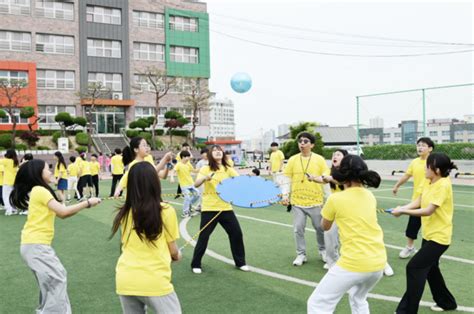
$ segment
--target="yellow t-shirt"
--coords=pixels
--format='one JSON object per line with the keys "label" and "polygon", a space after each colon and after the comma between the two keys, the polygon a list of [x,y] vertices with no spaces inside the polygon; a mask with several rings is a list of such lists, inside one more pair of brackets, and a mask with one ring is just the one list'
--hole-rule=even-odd
{"label": "yellow t-shirt", "polygon": [[61,177],[63,179],[67,179],[67,171],[66,167],[62,164],[59,164],[59,170],[58,167],[58,163],[56,163],[54,167],[54,176],[57,178]]}
{"label": "yellow t-shirt", "polygon": [[234,167],[234,162],[230,156],[228,156],[227,160],[226,160],[228,164],[230,167]]}
{"label": "yellow t-shirt", "polygon": [[412,161],[406,171],[406,174],[413,176],[413,187],[412,200],[417,199],[421,194],[425,185],[429,184],[429,180],[427,180],[425,176],[426,170],[426,159],[424,160],[418,157]]}
{"label": "yellow t-shirt", "polygon": [[98,175],[100,171],[100,165],[98,161],[93,162],[91,161],[90,163],[91,175]]}
{"label": "yellow t-shirt", "polygon": [[330,175],[330,170],[322,156],[314,153],[309,157],[303,157],[300,152],[299,154],[292,156],[289,160],[284,170],[284,174],[291,179],[291,204],[293,205],[305,207],[312,207],[323,203],[323,196],[324,194],[322,184],[314,182],[310,182],[306,176],[305,172],[313,176]]}
{"label": "yellow t-shirt", "polygon": [[91,175],[91,167],[90,162],[86,160],[81,160],[79,164],[80,174],[81,177],[87,175]]}
{"label": "yellow t-shirt", "polygon": [[13,186],[15,180],[16,174],[18,170],[18,166],[14,166],[14,162],[12,159],[8,158],[2,158],[4,159],[0,159],[0,165],[3,165],[4,169],[3,174],[3,185],[6,185]]}
{"label": "yellow t-shirt", "polygon": [[122,159],[122,155],[114,155],[111,159],[112,170],[112,174],[115,175],[123,175],[124,173],[124,165]]}
{"label": "yellow t-shirt", "polygon": [[204,182],[204,193],[202,197],[202,211],[228,211],[232,210],[232,206],[228,203],[223,201],[216,193],[216,188],[219,183],[227,178],[234,177],[238,176],[238,173],[232,167],[226,168],[221,165],[217,171],[212,171],[209,166],[205,166],[200,169],[197,179],[199,179],[211,174],[214,173],[211,180]]}
{"label": "yellow t-shirt", "polygon": [[70,177],[77,177],[77,164],[75,163],[70,163],[68,166],[67,170]]}
{"label": "yellow t-shirt", "polygon": [[361,187],[352,187],[338,193],[330,195],[320,214],[327,220],[332,221],[337,224],[339,237],[341,244],[341,255],[336,264],[346,270],[354,272],[373,272],[383,270],[387,261],[386,251],[383,240],[383,232],[377,221],[377,202],[371,191]]}
{"label": "yellow t-shirt", "polygon": [[175,209],[166,203],[161,203],[162,209],[161,213],[163,224],[163,231],[158,238],[153,244],[147,241],[143,234],[142,241],[132,228],[133,222],[131,212],[126,219],[126,223],[122,223],[121,230],[122,253],[118,260],[116,268],[116,293],[120,295],[147,296],[162,296],[173,292],[174,288],[171,282],[171,257],[168,246],[168,243],[175,241],[179,238],[178,224]]}
{"label": "yellow t-shirt", "polygon": [[54,199],[53,195],[45,188],[41,186],[34,186],[30,194],[30,200],[29,202],[27,219],[21,234],[21,244],[40,244],[51,245],[54,235],[54,224],[56,213],[48,208],[48,204],[50,200]]}
{"label": "yellow t-shirt", "polygon": [[285,157],[282,151],[281,150],[277,150],[277,151],[271,153],[270,157],[271,167],[271,172],[275,173],[280,171],[281,167],[282,164],[285,158]]}
{"label": "yellow t-shirt", "polygon": [[153,156],[149,154],[150,155],[146,155],[144,159],[144,161],[147,161],[154,165],[154,160]]}
{"label": "yellow t-shirt", "polygon": [[[139,162],[140,162],[139,160],[135,159],[128,165],[128,168],[124,175],[122,177],[119,183],[119,185],[122,189],[126,189],[128,181],[128,173],[133,165],[134,165]],[[154,163],[149,160],[151,159],[144,158],[144,161],[146,161],[153,165],[154,167]]]}
{"label": "yellow t-shirt", "polygon": [[4,168],[3,164],[0,164],[0,186],[3,186]]}
{"label": "yellow t-shirt", "polygon": [[191,175],[191,173],[194,169],[194,168],[190,162],[187,162],[185,165],[183,162],[179,162],[175,165],[174,169],[177,173],[178,181],[181,187],[185,187],[192,186],[194,185],[194,181]]}
{"label": "yellow t-shirt", "polygon": [[336,184],[334,188],[331,188],[331,193],[337,193],[343,191],[340,187],[339,184]]}
{"label": "yellow t-shirt", "polygon": [[431,216],[425,216],[421,217],[422,227],[422,235],[425,240],[436,242],[443,245],[448,245],[451,243],[453,224],[452,225],[453,215],[453,197],[452,186],[450,178],[446,177],[447,178],[442,178],[433,184],[426,185],[421,196],[421,208],[426,208],[430,203],[439,206]]}

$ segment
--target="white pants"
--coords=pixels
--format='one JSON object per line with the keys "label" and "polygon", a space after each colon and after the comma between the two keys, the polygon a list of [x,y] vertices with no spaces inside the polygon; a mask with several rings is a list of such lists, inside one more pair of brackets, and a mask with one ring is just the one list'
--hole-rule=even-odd
{"label": "white pants", "polygon": [[10,194],[11,194],[13,190],[13,186],[9,185],[3,185],[2,192],[2,196],[5,206],[5,212],[6,214],[10,214],[14,212],[16,212],[16,208],[14,208],[10,202]]}
{"label": "white pants", "polygon": [[370,313],[369,306],[367,299],[367,295],[374,287],[383,275],[383,270],[372,272],[352,272],[345,270],[338,265],[334,265],[323,278],[311,295],[307,302],[307,313],[314,314],[325,314],[333,313],[337,305],[344,293],[348,292],[351,310],[353,314],[366,314]]}
{"label": "white pants", "polygon": [[68,177],[68,193],[67,197],[70,198],[70,196],[69,192],[72,190],[73,190],[78,199],[79,197],[80,199],[80,194],[77,188],[78,178],[75,176],[70,176],[72,177]]}

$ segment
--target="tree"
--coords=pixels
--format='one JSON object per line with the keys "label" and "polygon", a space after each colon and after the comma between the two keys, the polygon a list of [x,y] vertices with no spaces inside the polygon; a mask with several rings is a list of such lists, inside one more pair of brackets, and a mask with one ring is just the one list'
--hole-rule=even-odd
{"label": "tree", "polygon": [[190,132],[191,136],[191,141],[194,147],[196,145],[196,141],[195,134],[196,127],[199,121],[199,115],[201,112],[209,110],[209,98],[212,96],[207,88],[204,90],[200,88],[200,80],[197,78],[191,78],[191,86],[188,92],[185,92],[184,103],[185,101],[185,109],[190,109],[192,112],[192,121],[191,119],[192,127]]}
{"label": "tree", "polygon": [[[33,126],[38,122],[40,118],[39,117],[36,113],[34,107],[28,106],[20,109],[20,118],[27,119],[28,119],[28,127],[30,132],[33,132]],[[32,118],[34,118],[33,122],[29,120]]]}
{"label": "tree", "polygon": [[141,118],[131,122],[130,121],[129,128],[133,129],[138,128],[139,128],[144,132],[146,128],[150,127],[153,123],[154,117],[150,117],[153,119],[149,119]]}
{"label": "tree", "polygon": [[84,106],[85,116],[87,124],[86,130],[89,138],[88,143],[88,151],[91,152],[92,144],[93,122],[93,115],[92,113],[95,109],[97,99],[102,99],[110,97],[111,90],[107,88],[100,82],[96,82],[92,83],[89,83],[87,91],[78,94],[81,100],[88,100],[87,106]]}
{"label": "tree", "polygon": [[173,129],[180,128],[189,123],[189,120],[183,117],[179,112],[173,111],[169,111],[165,113],[165,117],[166,121],[164,126],[168,128],[168,132],[170,136],[170,146],[172,146],[172,139]]}
{"label": "tree", "polygon": [[167,95],[169,91],[176,83],[176,78],[167,76],[165,70],[159,69],[153,66],[151,67],[147,67],[144,72],[139,72],[139,76],[144,77],[144,80],[140,81],[138,85],[132,87],[138,90],[143,91],[143,87],[148,87],[148,91],[149,91],[155,94],[155,110],[154,117],[153,121],[151,125],[152,137],[152,148],[156,150],[156,129],[158,122],[158,118],[160,111],[160,100]]}
{"label": "tree", "polygon": [[30,96],[26,92],[27,87],[29,83],[24,79],[0,79],[0,107],[3,108],[4,113],[9,117],[12,122],[12,135],[11,139],[12,143],[12,148],[15,148],[16,128],[18,122],[16,114],[19,110],[23,106],[31,100]]}
{"label": "tree", "polygon": [[74,125],[74,120],[69,113],[65,112],[59,112],[55,117],[55,121],[60,125],[61,129],[62,137],[66,137],[66,129],[71,126]]}
{"label": "tree", "polygon": [[311,122],[303,122],[295,126],[290,127],[290,135],[291,139],[287,140],[282,146],[281,149],[285,156],[285,158],[289,158],[295,154],[299,153],[299,149],[298,144],[296,139],[298,135],[302,132],[308,132],[314,135],[316,139],[315,144],[312,151],[318,154],[322,155],[323,151],[324,144],[322,138],[320,134],[314,131],[314,127],[318,124]]}

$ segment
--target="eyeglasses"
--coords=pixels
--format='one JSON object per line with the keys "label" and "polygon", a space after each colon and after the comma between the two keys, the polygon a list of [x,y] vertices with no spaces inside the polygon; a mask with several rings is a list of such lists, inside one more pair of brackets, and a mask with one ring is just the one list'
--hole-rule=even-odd
{"label": "eyeglasses", "polygon": [[297,142],[301,144],[306,144],[310,143],[310,140],[306,139],[301,139]]}

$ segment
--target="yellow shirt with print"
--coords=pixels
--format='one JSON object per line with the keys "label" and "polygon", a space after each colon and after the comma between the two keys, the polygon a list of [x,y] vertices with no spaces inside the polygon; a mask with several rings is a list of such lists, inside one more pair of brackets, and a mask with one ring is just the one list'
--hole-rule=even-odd
{"label": "yellow shirt with print", "polygon": [[123,175],[124,173],[124,166],[122,158],[123,158],[122,155],[114,155],[111,159],[112,170],[112,174],[115,175]]}
{"label": "yellow shirt with print", "polygon": [[417,199],[421,194],[423,190],[425,185],[429,183],[425,176],[426,172],[426,160],[427,159],[423,160],[419,157],[412,161],[406,171],[406,174],[413,176],[413,187],[412,200]]}
{"label": "yellow shirt with print", "polygon": [[50,191],[41,186],[36,186],[31,190],[26,222],[21,233],[21,244],[40,244],[51,245],[54,235],[54,225],[56,213],[48,208],[48,203],[54,198]]}
{"label": "yellow shirt with print", "polygon": [[194,169],[194,168],[190,162],[185,163],[181,162],[179,162],[175,165],[174,170],[176,171],[178,179],[179,185],[182,187],[194,186],[194,181],[191,175],[191,173]]}
{"label": "yellow shirt with print", "polygon": [[[56,163],[56,165],[54,167],[54,176],[57,178],[67,179],[67,171],[66,167],[62,164]],[[58,167],[59,164],[59,169]]]}
{"label": "yellow shirt with print", "polygon": [[3,177],[3,185],[6,185],[13,186],[16,176],[16,174],[18,170],[18,166],[14,166],[14,162],[12,159],[8,158],[2,158],[4,159],[0,159],[0,165],[4,166]]}
{"label": "yellow shirt with print", "polygon": [[[131,168],[134,165],[139,162],[140,162],[139,160],[135,159],[128,165],[128,168],[124,175],[122,177],[119,183],[119,185],[122,189],[126,189],[128,182],[128,174]],[[148,158],[149,159],[144,158],[143,162],[144,161],[148,162],[154,166],[154,163]]]}
{"label": "yellow shirt with print", "polygon": [[100,170],[100,165],[98,161],[94,161],[94,162],[91,161],[90,163],[91,175],[94,176],[99,174]]}
{"label": "yellow shirt with print", "polygon": [[122,253],[118,260],[116,267],[116,293],[120,295],[147,296],[162,296],[173,292],[174,288],[171,282],[171,257],[167,243],[175,241],[179,238],[178,224],[175,209],[166,203],[161,203],[162,209],[161,215],[163,224],[163,231],[156,240],[151,243],[146,240],[145,235],[140,239],[133,228],[133,221],[131,213],[127,216],[126,221],[121,224],[121,231]]}
{"label": "yellow shirt with print", "polygon": [[70,163],[67,168],[67,170],[70,178],[71,177],[77,177],[77,164],[75,163]]}
{"label": "yellow shirt with print", "polygon": [[281,150],[277,150],[277,151],[271,153],[270,157],[271,167],[271,172],[275,173],[280,171],[282,164],[285,158],[285,157],[282,151]]}
{"label": "yellow shirt with print", "polygon": [[450,178],[446,177],[447,178],[442,178],[433,184],[427,184],[424,189],[421,196],[421,208],[426,208],[430,203],[438,206],[438,207],[431,216],[425,216],[421,217],[423,239],[436,242],[443,245],[449,245],[451,242],[453,226],[453,197],[452,186]]}
{"label": "yellow shirt with print", "polygon": [[371,191],[361,187],[352,187],[338,193],[330,195],[322,210],[321,214],[325,219],[336,223],[341,244],[341,255],[336,264],[346,270],[353,272],[373,272],[383,270],[387,261],[387,257],[383,239],[383,232],[377,221],[377,202]]}
{"label": "yellow shirt with print", "polygon": [[318,183],[309,181],[305,173],[305,172],[313,176],[320,176],[324,175],[326,176],[330,174],[330,170],[322,156],[321,156],[312,152],[310,157],[303,157],[300,152],[299,154],[292,156],[289,160],[284,170],[284,174],[291,179],[291,197],[290,201],[292,205],[307,207],[311,207],[323,204],[323,197],[324,193],[322,185]]}
{"label": "yellow shirt with print", "polygon": [[204,193],[202,197],[202,211],[229,211],[233,209],[230,203],[225,202],[217,195],[216,190],[217,185],[222,181],[228,178],[238,176],[236,170],[230,167],[226,168],[221,165],[217,171],[212,171],[209,166],[205,166],[200,169],[197,179],[205,177],[209,175],[214,174],[210,181],[204,181]]}

